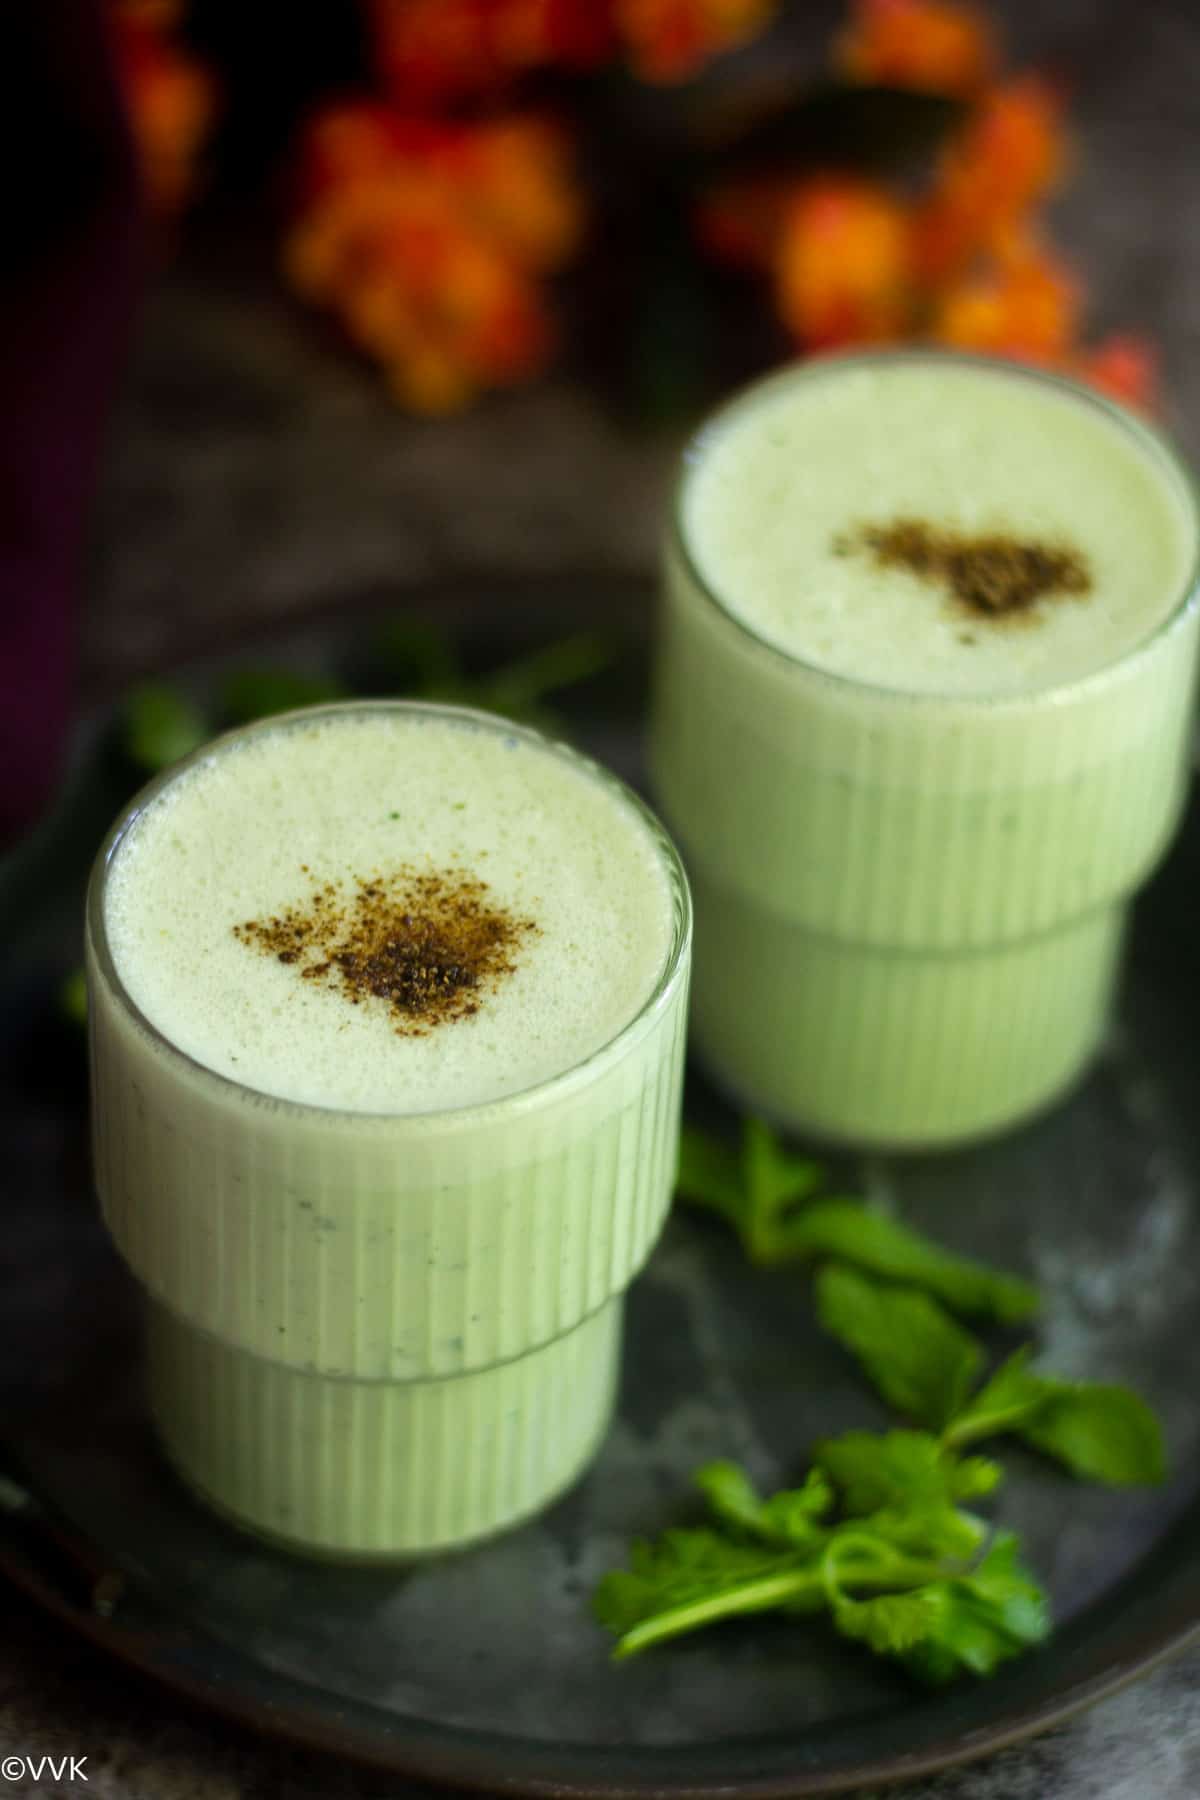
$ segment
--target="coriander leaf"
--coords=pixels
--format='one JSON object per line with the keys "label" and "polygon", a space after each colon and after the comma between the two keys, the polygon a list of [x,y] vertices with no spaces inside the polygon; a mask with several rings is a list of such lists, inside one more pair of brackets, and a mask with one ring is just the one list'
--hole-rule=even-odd
{"label": "coriander leaf", "polygon": [[1012,1323],[1037,1309],[1037,1290],[1020,1279],[942,1249],[905,1224],[872,1211],[860,1201],[841,1198],[814,1199],[826,1176],[820,1164],[787,1151],[763,1121],[749,1116],[744,1123],[740,1157],[721,1142],[693,1129],[685,1129],[678,1184],[679,1196],[715,1211],[737,1230],[749,1259],[764,1266],[828,1255],[886,1278],[930,1290],[952,1308]]}
{"label": "coriander leaf", "polygon": [[741,1178],[741,1165],[737,1154],[725,1144],[685,1124],[680,1134],[679,1163],[676,1184],[678,1194],[691,1203],[715,1212],[736,1230],[741,1231],[746,1204]]}
{"label": "coriander leaf", "polygon": [[873,1211],[857,1201],[840,1199],[815,1201],[792,1216],[779,1231],[780,1254],[803,1256],[828,1255],[866,1269],[879,1276],[929,1290],[955,1311],[989,1316],[1005,1323],[1016,1322],[1035,1312],[1040,1301],[1036,1289],[1024,1281],[944,1250],[905,1224]]}
{"label": "coriander leaf", "polygon": [[968,1562],[976,1556],[987,1529],[983,1521],[952,1504],[935,1502],[921,1505],[891,1507],[871,1514],[861,1522],[850,1520],[844,1528],[867,1529],[882,1542],[908,1554],[927,1559],[949,1559],[956,1562]]}
{"label": "coriander leaf", "polygon": [[514,660],[480,679],[477,684],[478,703],[507,716],[524,716],[548,695],[577,684],[599,673],[611,664],[616,654],[616,643],[597,635],[578,633]]}
{"label": "coriander leaf", "polygon": [[855,1600],[839,1595],[831,1608],[834,1622],[842,1635],[862,1641],[875,1653],[899,1655],[931,1636],[946,1605],[945,1588],[932,1584],[906,1593],[882,1595],[866,1600]]}
{"label": "coriander leaf", "polygon": [[887,1402],[916,1421],[938,1431],[960,1412],[983,1363],[983,1350],[977,1339],[954,1322],[935,1300],[915,1289],[879,1284],[837,1263],[820,1270],[816,1283],[818,1316],[822,1325],[857,1357],[862,1367]]}
{"label": "coriander leaf", "polygon": [[1018,1429],[1036,1414],[1045,1401],[1044,1383],[1028,1366],[1033,1353],[1032,1346],[1024,1345],[1008,1358],[968,1403],[952,1418],[943,1434],[943,1441],[948,1447],[959,1448],[970,1442]]}
{"label": "coriander leaf", "polygon": [[1045,1595],[1019,1558],[1017,1537],[1011,1533],[1000,1533],[974,1572],[949,1579],[939,1585],[943,1601],[932,1615],[927,1636],[900,1655],[908,1668],[927,1682],[942,1684],[965,1669],[980,1677],[992,1674],[998,1665],[1048,1637],[1052,1625]]}
{"label": "coriander leaf", "polygon": [[1066,1381],[1030,1370],[1031,1346],[1019,1349],[950,1423],[943,1438],[950,1448],[1005,1432],[1017,1434],[1034,1447],[1064,1463],[1077,1476],[1119,1486],[1159,1483],[1165,1477],[1166,1459],[1161,1425],[1151,1408],[1132,1390],[1116,1385]]}
{"label": "coriander leaf", "polygon": [[750,1200],[750,1216],[753,1227],[747,1249],[755,1260],[771,1263],[786,1259],[787,1253],[783,1243],[784,1212],[809,1200],[825,1178],[821,1165],[805,1157],[799,1157],[784,1149],[768,1126],[758,1118],[748,1116],[743,1125],[742,1164],[745,1187]]}
{"label": "coriander leaf", "polygon": [[694,1476],[719,1521],[772,1544],[808,1546],[823,1534],[817,1522],[832,1508],[834,1496],[828,1480],[819,1469],[810,1471],[800,1489],[780,1491],[765,1502],[740,1466],[724,1461],[708,1464]]}
{"label": "coriander leaf", "polygon": [[227,678],[222,691],[222,713],[232,725],[247,723],[282,712],[344,698],[347,690],[333,677],[283,669],[271,670],[244,669],[235,671]]}
{"label": "coriander leaf", "polygon": [[1161,1425],[1151,1408],[1134,1392],[1121,1386],[1083,1383],[1074,1384],[1043,1379],[1047,1391],[1044,1405],[1020,1430],[1020,1435],[1034,1447],[1066,1464],[1076,1476],[1117,1486],[1154,1485],[1166,1478],[1166,1458]]}
{"label": "coriander leaf", "polygon": [[998,1465],[979,1457],[956,1459],[932,1433],[894,1430],[885,1434],[855,1431],[817,1445],[816,1460],[838,1489],[842,1508],[849,1516],[863,1516],[890,1507],[905,1505],[922,1506],[948,1504],[989,1494],[998,1484],[1002,1473]]}
{"label": "coriander leaf", "polygon": [[450,638],[444,629],[425,618],[401,615],[388,622],[376,636],[372,649],[372,662],[402,692],[426,696],[448,696],[462,687],[464,679],[460,663]]}
{"label": "coriander leaf", "polygon": [[124,748],[133,761],[146,771],[157,772],[190,753],[212,735],[207,720],[195,704],[172,687],[159,683],[146,683],[130,693],[122,707],[121,734]]}
{"label": "coriander leaf", "polygon": [[748,1259],[763,1266],[787,1260],[790,1253],[783,1242],[782,1222],[789,1211],[809,1200],[825,1179],[822,1167],[809,1159],[794,1155],[782,1148],[769,1128],[759,1119],[745,1119],[740,1154],[708,1135],[686,1127],[682,1138],[678,1188],[680,1197],[718,1213],[738,1234]]}
{"label": "coriander leaf", "polygon": [[612,1572],[601,1580],[592,1602],[599,1622],[620,1636],[613,1654],[618,1660],[666,1639],[705,1627],[727,1617],[791,1606],[806,1610],[821,1604],[821,1584],[813,1558],[737,1543],[714,1531],[669,1531],[654,1545],[639,1543],[633,1547],[630,1570]]}

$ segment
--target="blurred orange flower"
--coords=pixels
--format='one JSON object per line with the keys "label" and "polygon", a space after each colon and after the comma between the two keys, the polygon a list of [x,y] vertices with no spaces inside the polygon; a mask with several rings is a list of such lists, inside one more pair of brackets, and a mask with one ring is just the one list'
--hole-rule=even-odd
{"label": "blurred orange flower", "polygon": [[832,176],[806,181],[797,188],[785,212],[775,258],[775,280],[778,308],[784,324],[796,339],[808,348],[827,348],[854,342],[879,342],[900,336],[910,327],[912,298],[912,236],[908,211],[882,187],[849,177]]}
{"label": "blurred orange flower", "polygon": [[148,203],[155,212],[168,215],[179,211],[195,190],[199,157],[216,115],[217,85],[207,68],[172,40],[170,35],[183,10],[176,0],[116,0],[112,16],[117,70],[125,98]]}
{"label": "blurred orange flower", "polygon": [[1136,334],[1123,333],[1111,335],[1090,349],[1079,354],[1067,368],[1079,379],[1127,405],[1146,412],[1157,411],[1159,403],[1159,360],[1154,346]]}
{"label": "blurred orange flower", "polygon": [[429,109],[493,91],[524,71],[549,64],[581,69],[594,67],[612,53],[613,39],[609,0],[368,0],[376,68],[388,96],[401,108]]}
{"label": "blurred orange flower", "polygon": [[778,0],[615,0],[616,23],[635,74],[646,82],[669,83],[684,80],[698,71],[707,61],[754,36],[774,13]]}
{"label": "blurred orange flower", "polygon": [[835,40],[834,61],[840,73],[854,82],[913,89],[948,96],[972,96],[994,78],[999,59],[996,36],[991,24],[976,6],[953,4],[951,0],[856,0],[848,28]]}
{"label": "blurred orange flower", "polygon": [[544,365],[556,337],[540,278],[570,255],[582,226],[582,208],[571,178],[568,142],[553,124],[535,117],[505,118],[478,125],[407,119],[371,102],[338,107],[314,122],[307,147],[305,201],[285,247],[286,273],[306,299],[334,310],[358,345],[382,363],[395,394],[416,411],[451,411],[469,402],[480,389],[525,379]]}
{"label": "blurred orange flower", "polygon": [[918,225],[918,255],[926,279],[939,280],[958,274],[978,252],[998,247],[1022,219],[1047,196],[1063,173],[1066,157],[1062,125],[1063,101],[1051,85],[1038,77],[1026,76],[1000,86],[987,94],[939,159],[931,192],[921,210]]}
{"label": "blurred orange flower", "polygon": [[1074,343],[1081,309],[1078,283],[1057,259],[1038,247],[1026,246],[1019,255],[1014,252],[1007,264],[971,276],[945,289],[937,298],[930,329],[932,340],[955,348],[1002,355],[1035,363],[1056,363],[1066,358]]}

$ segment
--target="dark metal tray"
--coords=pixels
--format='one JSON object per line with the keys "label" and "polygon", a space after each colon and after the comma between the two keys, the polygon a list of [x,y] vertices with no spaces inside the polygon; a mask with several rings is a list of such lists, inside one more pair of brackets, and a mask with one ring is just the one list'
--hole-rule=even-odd
{"label": "dark metal tray", "polygon": [[[813,1438],[883,1418],[843,1355],[814,1328],[804,1274],[751,1272],[714,1224],[677,1216],[631,1296],[620,1417],[594,1470],[542,1519],[488,1546],[392,1572],[303,1564],[240,1535],[195,1505],[162,1466],[144,1422],[132,1288],[102,1236],[89,1187],[83,1039],[56,1009],[60,980],[79,958],[81,889],[95,844],[131,785],[102,713],[83,728],[63,805],[34,841],[0,867],[0,1427],[0,1569],[109,1651],[223,1713],[394,1774],[494,1794],[561,1796],[801,1796],[880,1784],[981,1755],[1045,1727],[1147,1669],[1200,1626],[1200,1427],[1195,1348],[1200,1259],[1200,1034],[1191,1012],[1200,989],[1200,819],[1194,812],[1169,863],[1139,906],[1118,1024],[1098,1068],[1064,1106],[993,1146],[934,1158],[847,1160],[842,1173],[950,1244],[1032,1272],[1049,1296],[1042,1343],[1056,1371],[1135,1382],[1164,1414],[1173,1478],[1162,1490],[1119,1494],[1078,1485],[1016,1451],[998,1514],[1021,1529],[1061,1621],[1052,1642],[987,1682],[930,1695],[807,1623],[768,1619],[727,1628],[615,1667],[587,1604],[596,1576],[622,1560],[630,1539],[683,1516],[690,1470],[714,1455],[739,1457],[767,1484],[796,1473]],[[578,741],[637,779],[645,590],[594,582],[534,584],[517,594],[438,592],[413,601],[455,621],[481,662],[575,622],[618,624],[632,646],[620,667],[571,701]],[[188,666],[183,678],[199,694],[239,660],[368,673],[371,606]],[[734,1120],[692,1073],[688,1109],[718,1127]]]}

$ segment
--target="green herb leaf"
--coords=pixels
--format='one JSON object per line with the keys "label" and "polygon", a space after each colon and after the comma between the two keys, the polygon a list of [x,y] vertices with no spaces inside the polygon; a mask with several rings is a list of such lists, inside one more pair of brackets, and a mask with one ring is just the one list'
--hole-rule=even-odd
{"label": "green herb leaf", "polygon": [[946,1580],[938,1589],[939,1605],[931,1611],[927,1635],[901,1655],[910,1670],[928,1682],[942,1684],[966,1669],[977,1676],[989,1676],[1003,1662],[1046,1639],[1052,1626],[1044,1592],[1020,1561],[1018,1540],[1013,1533],[1000,1533],[974,1572]]}
{"label": "green herb leaf", "polygon": [[592,677],[610,666],[616,655],[616,642],[595,634],[580,633],[551,644],[512,661],[477,680],[477,704],[508,717],[525,717],[547,697]]}
{"label": "green herb leaf", "polygon": [[945,1591],[932,1585],[906,1593],[883,1595],[860,1602],[840,1595],[833,1605],[833,1619],[839,1631],[845,1636],[862,1641],[877,1654],[900,1655],[930,1637],[936,1629],[939,1614],[946,1606]]}
{"label": "green herb leaf", "polygon": [[121,712],[121,739],[128,756],[144,770],[155,773],[182,758],[205,742],[212,734],[209,724],[199,707],[175,689],[163,683],[147,683],[133,690],[126,699]]}
{"label": "green herb leaf", "polygon": [[944,1440],[950,1448],[1004,1433],[1014,1433],[1041,1451],[1061,1461],[1078,1476],[1120,1486],[1159,1483],[1166,1474],[1166,1458],[1161,1425],[1150,1407],[1133,1391],[1116,1385],[1064,1381],[1029,1368],[1032,1346],[1022,1346],[948,1425]]}
{"label": "green herb leaf", "polygon": [[856,1430],[820,1444],[815,1452],[817,1462],[837,1488],[843,1510],[850,1516],[862,1516],[900,1505],[936,1506],[986,1496],[999,1484],[1003,1474],[998,1465],[978,1456],[958,1460],[930,1432],[896,1431],[880,1434]]}
{"label": "green herb leaf", "polygon": [[345,698],[348,690],[333,677],[288,670],[243,669],[233,672],[225,681],[222,691],[222,713],[231,725],[238,725],[283,712]]}
{"label": "green herb leaf", "polygon": [[1008,1359],[947,1425],[943,1440],[950,1448],[960,1448],[968,1443],[1019,1429],[1035,1415],[1045,1401],[1043,1381],[1028,1368],[1033,1352],[1031,1345],[1024,1345]]}
{"label": "green herb leaf", "polygon": [[811,1545],[822,1533],[818,1523],[833,1507],[834,1496],[829,1481],[820,1469],[811,1470],[800,1489],[781,1491],[764,1502],[747,1475],[738,1465],[723,1460],[703,1467],[695,1477],[719,1522],[776,1545]]}
{"label": "green herb leaf", "polygon": [[600,1582],[592,1602],[599,1622],[620,1635],[614,1655],[619,1659],[645,1649],[658,1642],[702,1628],[728,1617],[802,1603],[820,1605],[820,1583],[810,1560],[806,1565],[800,1556],[735,1542],[716,1531],[669,1531],[654,1545],[641,1542],[633,1546],[630,1570],[612,1572]]}
{"label": "green herb leaf", "polygon": [[1020,1321],[1036,1311],[1040,1300],[1036,1289],[1025,1281],[946,1251],[905,1224],[878,1213],[853,1200],[816,1200],[781,1225],[778,1241],[780,1255],[810,1256],[829,1255],[885,1278],[928,1290],[955,1311],[989,1316],[1005,1323]]}
{"label": "green herb leaf", "polygon": [[1029,1316],[1038,1306],[1037,1290],[1021,1279],[948,1252],[908,1226],[849,1198],[815,1198],[827,1177],[820,1163],[787,1151],[766,1124],[755,1118],[745,1119],[740,1156],[720,1141],[685,1127],[678,1181],[679,1197],[715,1212],[737,1231],[749,1260],[763,1266],[829,1256],[893,1281],[929,1290],[954,1310],[1012,1322]]}
{"label": "green herb leaf", "polygon": [[693,1204],[714,1212],[741,1233],[747,1204],[742,1182],[742,1167],[738,1154],[723,1143],[686,1124],[681,1129],[676,1187],[678,1196]]}
{"label": "green herb leaf", "polygon": [[76,968],[64,979],[59,992],[59,1002],[63,1014],[74,1023],[81,1026],[86,1025],[88,1008],[86,975],[83,968]]}
{"label": "green herb leaf", "polygon": [[1045,1405],[1021,1430],[1021,1434],[1032,1446],[1064,1463],[1075,1475],[1115,1486],[1154,1485],[1166,1479],[1167,1461],[1161,1425],[1153,1410],[1134,1392],[1119,1385],[1049,1382]]}
{"label": "green herb leaf", "polygon": [[[926,1560],[944,1560],[965,1565],[975,1558],[987,1531],[986,1523],[976,1516],[949,1503],[914,1503],[907,1505],[901,1503],[869,1515],[862,1523],[879,1541],[898,1551]],[[850,1521],[845,1528],[848,1532],[855,1522]]]}
{"label": "green herb leaf", "polygon": [[444,629],[427,619],[415,616],[401,615],[389,621],[377,634],[372,645],[372,663],[399,692],[424,697],[447,697],[461,688],[464,682],[462,667],[450,637]]}
{"label": "green herb leaf", "polygon": [[867,1375],[890,1405],[920,1424],[939,1431],[960,1412],[983,1364],[983,1347],[931,1298],[917,1290],[879,1284],[841,1265],[833,1264],[820,1271],[816,1284],[818,1316],[822,1325],[857,1357]]}
{"label": "green herb leaf", "polygon": [[786,1260],[794,1253],[787,1248],[785,1222],[790,1211],[810,1200],[825,1179],[821,1164],[786,1151],[761,1119],[745,1119],[740,1156],[722,1142],[692,1128],[684,1128],[677,1188],[680,1198],[718,1213],[738,1234],[748,1259],[765,1267]]}

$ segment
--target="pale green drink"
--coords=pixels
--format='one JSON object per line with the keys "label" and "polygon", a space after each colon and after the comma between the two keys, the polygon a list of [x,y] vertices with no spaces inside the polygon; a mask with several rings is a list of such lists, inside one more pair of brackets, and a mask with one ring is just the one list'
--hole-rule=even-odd
{"label": "pale green drink", "polygon": [[[1068,383],[995,362],[904,352],[824,361],[764,381],[715,417],[690,450],[670,539],[652,738],[656,790],[688,865],[698,915],[693,1027],[707,1065],[740,1100],[791,1126],[841,1141],[899,1147],[948,1144],[1000,1129],[1043,1105],[1077,1078],[1105,1028],[1128,902],[1170,842],[1184,794],[1197,642],[1195,499],[1178,463],[1158,435],[1117,408]],[[1033,600],[999,613],[961,575],[988,543],[1006,546],[1006,577],[1021,546],[1068,570]],[[952,548],[934,568],[918,560],[931,543]]]}
{"label": "pale green drink", "polygon": [[581,1472],[611,1417],[623,1291],[649,1254],[670,1200],[677,1134],[691,926],[687,889],[672,849],[639,802],[595,765],[526,731],[459,709],[380,703],[317,709],[222,738],[139,796],[102,852],[88,901],[96,1179],[112,1237],[150,1297],[150,1397],[166,1451],[193,1487],[240,1523],[300,1548],[335,1555],[389,1555],[445,1546],[493,1532],[536,1510]]}

